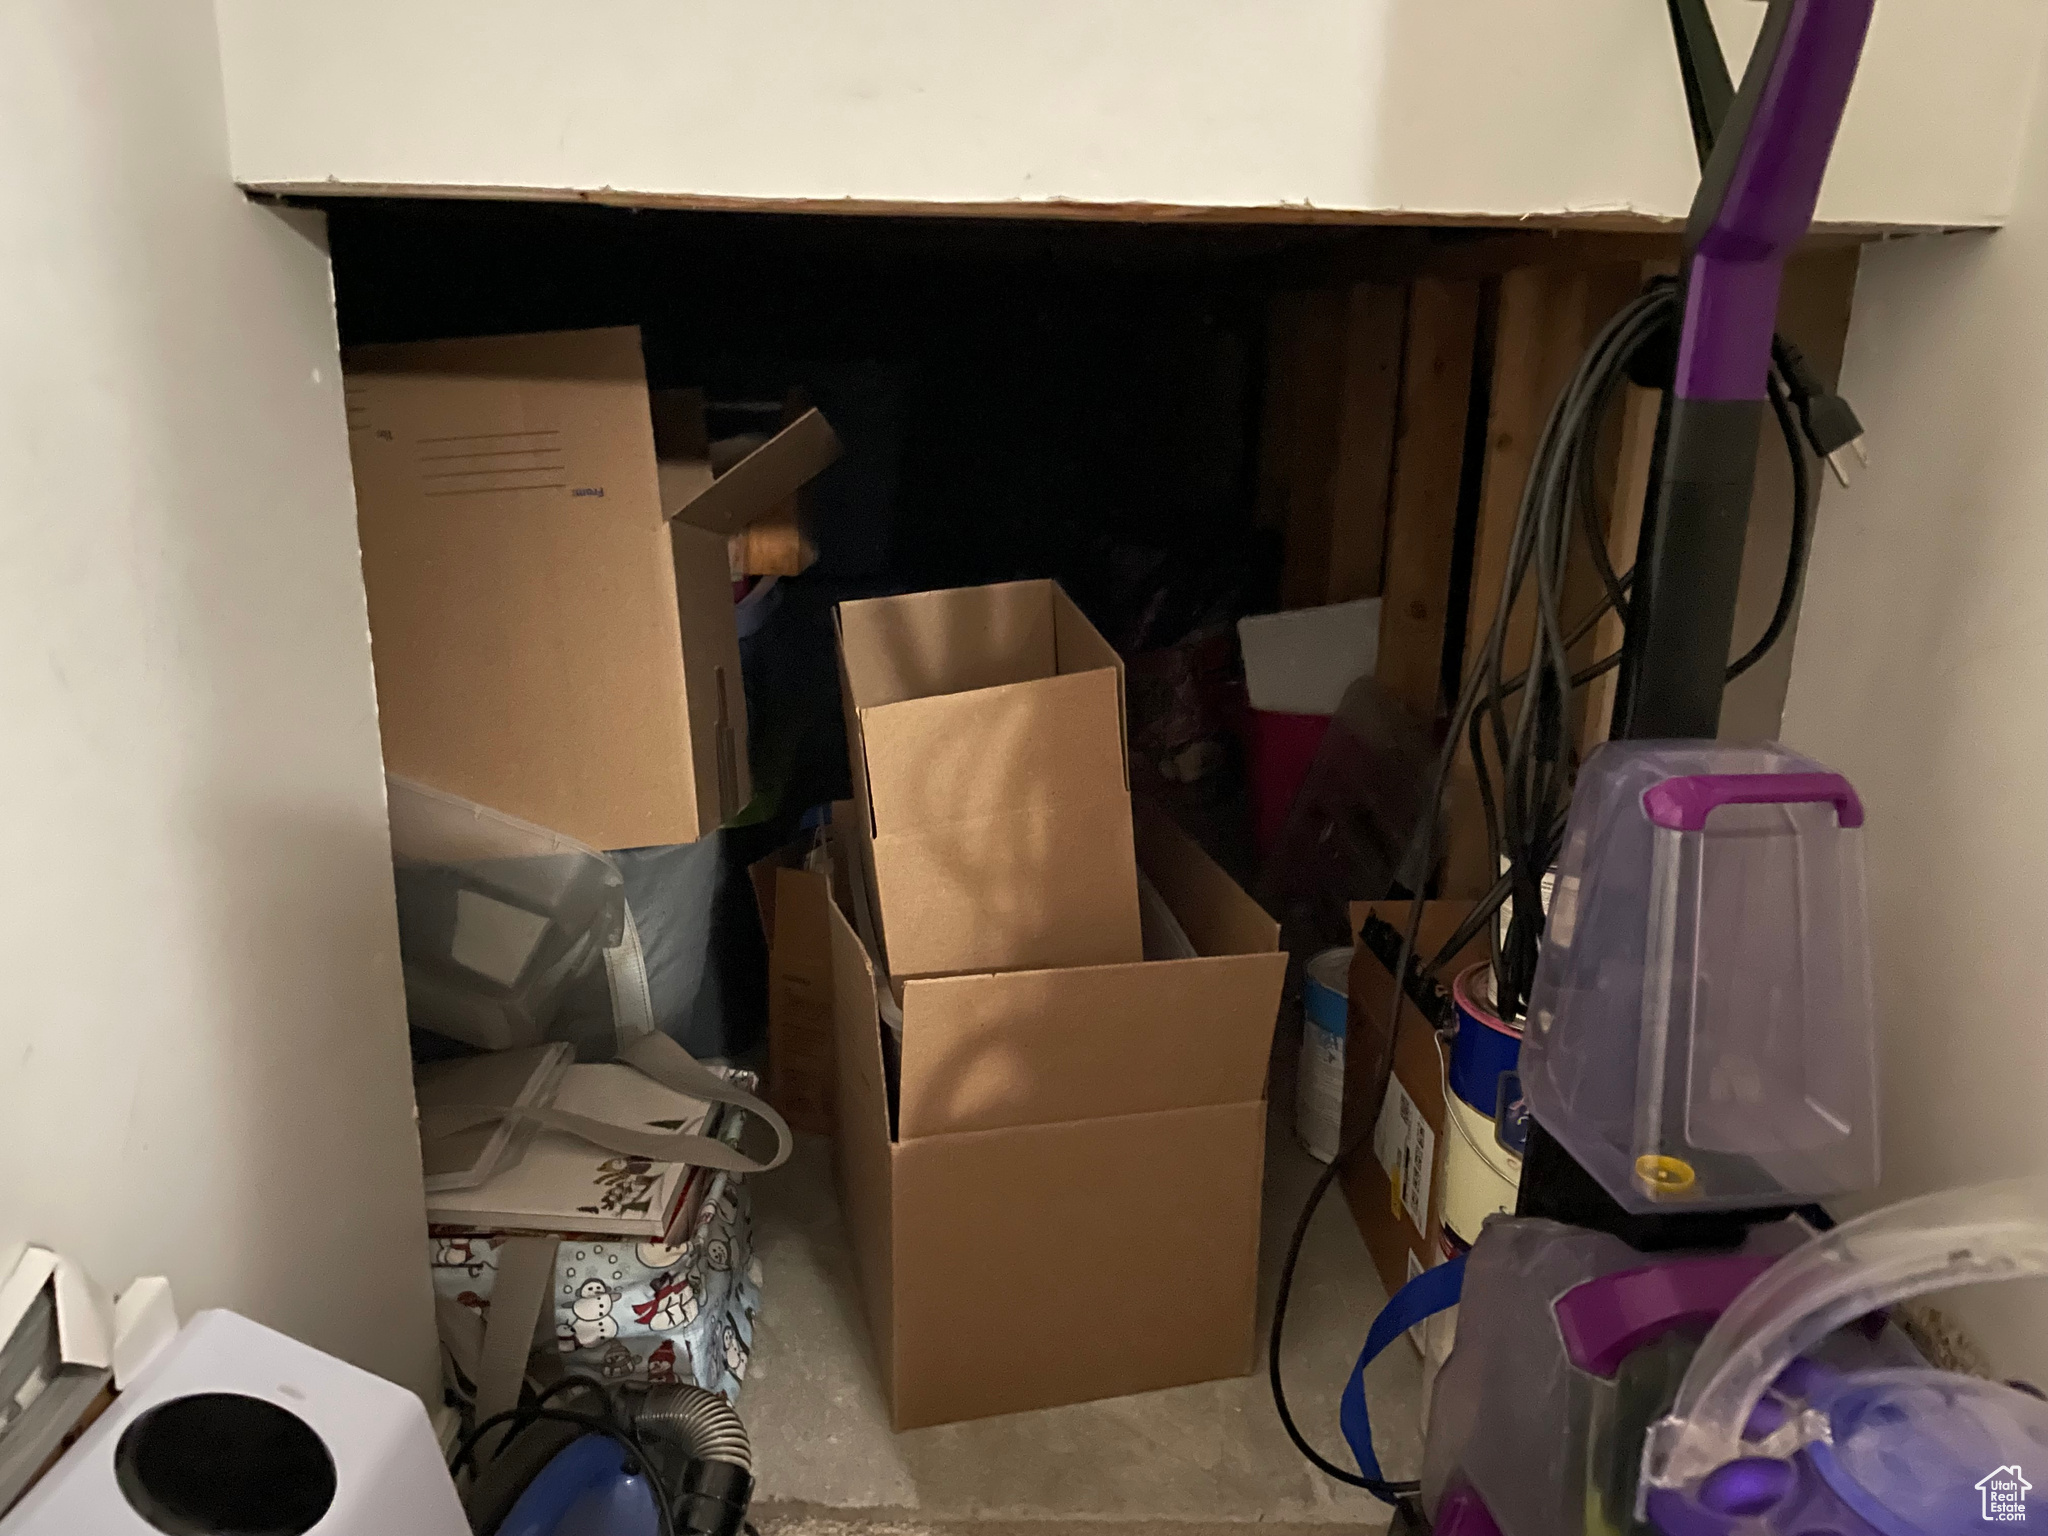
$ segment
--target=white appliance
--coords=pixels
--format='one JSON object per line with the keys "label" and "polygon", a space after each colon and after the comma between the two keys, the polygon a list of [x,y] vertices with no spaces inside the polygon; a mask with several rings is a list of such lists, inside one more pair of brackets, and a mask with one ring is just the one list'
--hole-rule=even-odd
{"label": "white appliance", "polygon": [[468,1536],[469,1528],[423,1406],[412,1393],[227,1311],[199,1312],[0,1524],[0,1536],[136,1536],[267,1533],[279,1536]]}

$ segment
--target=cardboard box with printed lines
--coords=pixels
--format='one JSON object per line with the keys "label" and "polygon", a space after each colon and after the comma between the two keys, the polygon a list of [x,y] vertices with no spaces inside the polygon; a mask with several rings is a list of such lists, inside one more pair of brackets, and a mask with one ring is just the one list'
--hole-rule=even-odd
{"label": "cardboard box with printed lines", "polygon": [[728,564],[728,538],[782,504],[839,452],[830,427],[812,411],[715,478],[703,429],[701,396],[664,396],[660,440],[635,328],[356,347],[344,356],[346,402],[383,747],[389,770],[606,849],[693,842],[739,811],[750,797],[745,708]]}

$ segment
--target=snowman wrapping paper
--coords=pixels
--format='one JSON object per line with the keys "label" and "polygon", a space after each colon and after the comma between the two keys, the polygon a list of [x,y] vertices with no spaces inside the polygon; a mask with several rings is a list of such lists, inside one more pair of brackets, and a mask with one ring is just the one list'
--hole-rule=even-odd
{"label": "snowman wrapping paper", "polygon": [[[695,1383],[736,1402],[746,1372],[759,1305],[760,1269],[749,1248],[746,1190],[739,1180],[717,1178],[686,1244],[671,1248],[652,1242],[566,1236],[558,1240],[552,1289],[554,1334],[564,1368],[623,1386]],[[432,1269],[436,1292],[483,1315],[488,1309],[500,1240],[494,1233],[436,1237]]]}

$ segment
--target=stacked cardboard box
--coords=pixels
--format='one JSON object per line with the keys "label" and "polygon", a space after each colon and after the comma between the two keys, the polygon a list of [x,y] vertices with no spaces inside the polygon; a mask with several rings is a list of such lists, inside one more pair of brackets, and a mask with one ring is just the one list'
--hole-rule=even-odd
{"label": "stacked cardboard box", "polygon": [[730,537],[780,506],[839,451],[830,427],[813,411],[714,478],[700,396],[650,394],[635,328],[357,347],[345,356],[345,392],[381,727],[388,770],[608,850],[695,841],[737,812],[749,799],[745,708],[729,571]]}
{"label": "stacked cardboard box", "polygon": [[[898,1428],[1088,1400],[1247,1372],[1253,1362],[1266,1067],[1285,966],[1275,923],[1162,814],[1125,793],[1121,669],[1114,653],[1053,583],[1031,582],[843,605],[840,626],[856,797],[843,826],[871,910],[848,914],[817,884],[811,899],[826,918],[837,1037],[837,1133],[841,1182],[878,1357]],[[892,1086],[879,1005],[884,990],[902,1006],[900,1074]],[[1140,869],[1152,889],[1141,924]]]}
{"label": "stacked cardboard box", "polygon": [[[1382,954],[1388,936],[1400,934],[1410,916],[1409,902],[1391,901],[1352,904],[1352,931],[1363,936],[1354,948],[1349,987],[1344,1122],[1347,1139],[1370,1118],[1374,1128],[1370,1157],[1362,1153],[1348,1163],[1343,1180],[1348,1202],[1388,1294],[1442,1258],[1441,1190],[1446,1124],[1444,1061],[1438,1044],[1437,1023],[1416,1001],[1417,985],[1411,982],[1409,1005],[1401,1009],[1398,1034],[1393,1032],[1393,954]],[[1420,960],[1432,956],[1472,911],[1470,901],[1427,902],[1415,946]],[[1447,977],[1486,954],[1486,940],[1480,936],[1457,955],[1443,973]],[[1383,1098],[1374,1101],[1375,1077],[1391,1050],[1392,1067]],[[1447,988],[1423,993],[1434,1007],[1449,1008]]]}
{"label": "stacked cardboard box", "polygon": [[1054,582],[1029,581],[845,603],[837,612],[859,848],[886,966],[897,979],[983,970],[1130,962],[1142,958],[1136,867],[1129,807],[1122,661]]}

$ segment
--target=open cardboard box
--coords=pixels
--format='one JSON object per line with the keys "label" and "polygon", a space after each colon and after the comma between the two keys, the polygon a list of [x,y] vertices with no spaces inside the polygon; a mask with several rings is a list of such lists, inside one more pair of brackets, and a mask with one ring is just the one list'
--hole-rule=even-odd
{"label": "open cardboard box", "polygon": [[853,926],[812,875],[810,899],[826,911],[837,1034],[839,1176],[878,1360],[897,1429],[1121,1395],[1245,1373],[1253,1366],[1267,1064],[1285,967],[1275,923],[1158,810],[1140,802],[1134,811],[1139,858],[1196,949],[1198,958],[913,980],[900,984],[904,1014],[899,1131],[892,1139],[879,1030],[876,969]]}
{"label": "open cardboard box", "polygon": [[[1433,1022],[1412,1002],[1402,1008],[1386,1096],[1379,1104],[1371,1101],[1375,1055],[1386,1050],[1393,979],[1391,959],[1383,959],[1364,941],[1354,943],[1347,1008],[1347,1047],[1343,1126],[1347,1141],[1369,1116],[1374,1118],[1373,1154],[1352,1157],[1342,1176],[1347,1200],[1388,1295],[1441,1258],[1441,1187],[1447,1129],[1443,1063]],[[1472,911],[1472,901],[1426,902],[1416,945],[1418,964],[1434,954]],[[1354,936],[1374,920],[1400,933],[1411,915],[1408,901],[1352,903],[1349,915]],[[1483,934],[1465,947],[1444,970],[1441,986],[1447,1000],[1450,978],[1488,952]]]}
{"label": "open cardboard box", "polygon": [[860,858],[874,898],[884,962],[897,979],[994,970],[1135,962],[1143,954],[1130,809],[1121,660],[1054,581],[1037,580],[848,602],[838,606],[837,619]]}
{"label": "open cardboard box", "polygon": [[684,409],[664,413],[678,436],[669,463],[660,461],[638,330],[614,329],[354,347],[344,357],[346,401],[383,745],[388,769],[604,849],[692,842],[738,812],[750,797],[744,701],[726,546],[732,533],[775,508],[838,453],[830,428],[812,411],[716,479]]}

